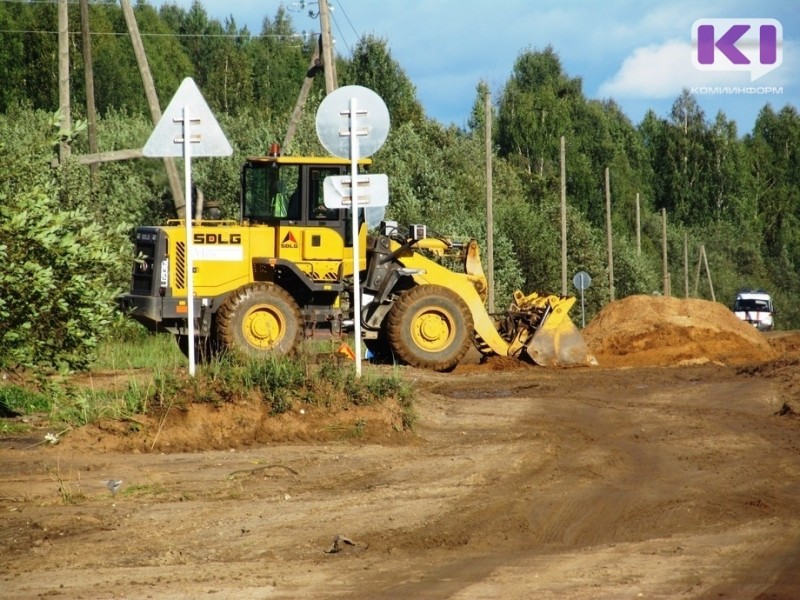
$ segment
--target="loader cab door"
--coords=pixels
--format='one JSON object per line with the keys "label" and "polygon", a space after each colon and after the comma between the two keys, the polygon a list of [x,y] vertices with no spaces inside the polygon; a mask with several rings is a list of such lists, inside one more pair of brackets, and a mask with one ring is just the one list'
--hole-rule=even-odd
{"label": "loader cab door", "polygon": [[327,209],[324,204],[323,183],[328,176],[346,174],[346,168],[341,165],[310,165],[306,164],[246,163],[242,170],[242,186],[241,209],[242,219],[251,223],[270,223],[287,222],[292,225],[325,227],[336,230],[345,235],[346,210],[337,209]]}
{"label": "loader cab door", "polygon": [[[290,261],[315,280],[338,280],[343,262],[347,261],[346,248],[352,248],[350,229],[349,211],[344,209],[327,209],[324,204],[324,179],[330,176],[346,174],[348,166],[340,164],[291,163],[288,158],[270,162],[248,162],[242,169],[242,190],[241,207],[243,220],[255,225],[266,225],[274,230],[274,257]],[[348,262],[352,270],[352,255]]]}

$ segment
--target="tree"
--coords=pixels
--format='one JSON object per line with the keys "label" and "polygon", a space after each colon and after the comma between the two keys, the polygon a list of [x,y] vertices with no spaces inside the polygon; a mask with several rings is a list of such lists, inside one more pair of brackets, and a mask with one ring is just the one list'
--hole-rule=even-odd
{"label": "tree", "polygon": [[222,37],[212,47],[209,54],[208,78],[204,90],[210,106],[225,113],[236,114],[244,110],[251,105],[253,96],[251,83],[253,74],[253,69],[246,48],[252,42],[246,30],[238,31],[234,20],[229,18],[222,29],[215,20],[209,27],[209,31],[215,32]]}
{"label": "tree", "polygon": [[[82,369],[88,366],[116,311],[113,300],[117,292],[108,278],[129,248],[126,244],[112,245],[112,237],[85,209],[78,207],[66,210],[61,206],[58,183],[62,170],[71,168],[69,163],[51,173],[49,162],[55,139],[45,139],[40,128],[48,124],[40,113],[35,124],[4,119],[0,123],[0,140],[11,140],[0,148],[0,257],[4,265],[0,275],[0,369],[13,369],[18,367]],[[116,229],[118,235],[125,226],[119,224]]]}
{"label": "tree", "polygon": [[360,85],[375,91],[384,101],[388,109],[393,128],[408,122],[421,125],[424,115],[422,107],[416,97],[416,89],[398,63],[392,58],[385,40],[369,35],[361,38],[354,48],[351,60],[345,63],[342,75],[342,83]]}
{"label": "tree", "polygon": [[[490,92],[489,86],[485,81],[481,80],[476,87],[476,99],[473,104],[468,122],[469,129],[481,136],[484,135],[487,118],[485,113],[486,99]],[[492,108],[492,119],[496,119],[495,111]]]}
{"label": "tree", "polygon": [[56,3],[14,3],[0,6],[0,26],[10,31],[4,37],[3,51],[0,55],[0,70],[3,74],[3,90],[0,94],[0,111],[5,111],[12,103],[26,103],[34,107],[51,109],[58,106],[58,38],[56,33],[58,29],[57,7]]}
{"label": "tree", "polygon": [[674,212],[676,218],[682,222],[689,223],[694,219],[702,219],[704,214],[700,206],[705,204],[703,198],[704,170],[707,163],[706,148],[707,126],[704,113],[689,91],[685,89],[673,104],[666,133],[665,156],[661,165],[660,205]]}
{"label": "tree", "polygon": [[257,109],[279,117],[286,123],[300,90],[308,68],[309,58],[312,54],[312,45],[317,39],[303,39],[294,29],[290,16],[284,7],[280,6],[273,20],[265,17],[260,35],[248,48],[253,75],[253,100]]}
{"label": "tree", "polygon": [[752,136],[746,141],[750,151],[751,170],[754,180],[753,190],[758,213],[762,222],[765,248],[769,256],[776,257],[786,250],[795,266],[800,264],[800,253],[797,249],[800,241],[800,176],[797,171],[797,166],[800,162],[800,116],[795,108],[786,106],[777,115],[770,106],[766,106],[757,117]]}
{"label": "tree", "polygon": [[534,52],[529,50],[520,54],[514,65],[513,72],[502,93],[498,107],[497,140],[500,156],[514,155],[519,159],[521,167],[545,180],[545,186],[559,173],[560,136],[571,131],[570,110],[571,103],[583,101],[580,79],[570,79],[563,73],[560,60],[556,52],[549,45],[544,51]]}

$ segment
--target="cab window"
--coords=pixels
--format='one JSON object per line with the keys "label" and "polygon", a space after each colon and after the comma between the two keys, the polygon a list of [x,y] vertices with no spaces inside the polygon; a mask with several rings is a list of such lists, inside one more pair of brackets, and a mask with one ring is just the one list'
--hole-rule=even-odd
{"label": "cab window", "polygon": [[243,172],[243,217],[253,221],[261,221],[271,219],[282,219],[297,220],[301,219],[302,201],[300,194],[300,167],[290,165],[277,168],[272,165],[248,165]]}
{"label": "cab window", "polygon": [[308,220],[320,221],[339,220],[339,209],[328,209],[324,203],[324,180],[329,176],[341,174],[338,167],[333,168],[315,167],[309,170],[308,216]]}

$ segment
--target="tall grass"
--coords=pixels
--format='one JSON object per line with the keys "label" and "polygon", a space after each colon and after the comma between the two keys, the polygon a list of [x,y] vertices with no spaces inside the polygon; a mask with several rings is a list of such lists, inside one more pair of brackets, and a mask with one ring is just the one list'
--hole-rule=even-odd
{"label": "tall grass", "polygon": [[182,367],[186,364],[186,359],[178,347],[173,335],[167,333],[152,335],[142,327],[134,324],[135,328],[106,341],[99,349],[98,356],[92,366],[93,371],[125,369],[140,369],[145,368],[159,370],[170,370]]}
{"label": "tall grass", "polygon": [[[91,372],[75,380],[68,379],[39,381],[38,387],[0,385],[0,404],[10,414],[44,414],[54,423],[75,427],[107,419],[127,421],[134,429],[138,422],[136,417],[166,406],[183,405],[191,402],[220,404],[255,399],[265,404],[273,415],[284,413],[301,404],[339,410],[352,406],[369,406],[395,400],[402,412],[403,428],[411,429],[416,417],[413,408],[414,389],[395,372],[387,376],[367,369],[360,378],[356,376],[353,363],[335,352],[329,344],[306,347],[294,357],[269,356],[257,358],[242,357],[234,353],[224,354],[198,366],[195,378],[186,373],[186,360],[170,335],[143,335],[135,329],[103,345]],[[95,385],[101,373],[106,376],[101,385]],[[109,369],[116,373],[110,381],[107,376]]]}
{"label": "tall grass", "polygon": [[352,363],[336,355],[315,354],[302,352],[296,356],[292,357],[270,355],[262,358],[249,358],[228,354],[200,368],[198,375],[202,380],[201,391],[195,393],[193,400],[220,403],[257,394],[262,401],[269,406],[271,414],[280,414],[292,409],[298,403],[333,409],[338,409],[348,406],[365,406],[376,405],[392,399],[398,402],[404,412],[404,428],[413,425],[413,387],[402,380],[396,372],[388,376],[377,373],[365,372],[360,378],[356,376]]}

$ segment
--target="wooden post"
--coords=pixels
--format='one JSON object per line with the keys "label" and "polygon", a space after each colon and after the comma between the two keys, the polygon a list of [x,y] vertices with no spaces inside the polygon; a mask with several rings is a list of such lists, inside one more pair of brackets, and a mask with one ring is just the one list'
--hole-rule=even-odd
{"label": "wooden post", "polygon": [[318,43],[314,45],[314,49],[306,76],[302,85],[301,90],[294,107],[283,143],[282,148],[287,149],[292,141],[301,118],[301,114],[314,80],[316,74],[320,68],[319,64],[320,56],[320,49],[322,45],[322,36],[319,36]]}
{"label": "wooden post", "polygon": [[567,269],[567,226],[566,203],[566,187],[565,164],[565,137],[561,135],[560,142],[560,167],[561,189],[561,239],[562,285],[562,295],[567,296],[567,282],[568,278]]}
{"label": "wooden post", "polygon": [[[145,93],[150,111],[154,126],[161,120],[161,110],[149,66],[133,11],[129,0],[120,0],[123,14],[131,37],[134,52],[143,82]],[[169,156],[163,159],[176,211],[180,218],[185,217],[185,200],[180,178],[174,159]]]}
{"label": "wooden post", "polygon": [[141,148],[139,149],[133,149],[119,150],[78,156],[77,159],[80,164],[91,165],[96,163],[111,162],[141,158],[144,156]]}
{"label": "wooden post", "polygon": [[640,197],[638,192],[636,195],[635,207],[636,229],[636,240],[637,256],[641,256],[641,234],[640,211]]}
{"label": "wooden post", "polygon": [[[82,50],[84,63],[87,110],[88,138],[89,150],[92,155],[98,153],[96,110],[94,89],[92,48],[90,30],[88,0],[80,0],[81,33],[82,37]],[[91,181],[96,184],[98,173],[98,166],[95,162],[90,165]]]}
{"label": "wooden post", "polygon": [[487,90],[484,109],[485,113],[485,156],[486,170],[487,234],[488,296],[488,309],[490,313],[494,313],[495,307],[494,265],[493,238],[493,190],[492,167],[492,135],[491,130],[492,124],[491,101],[491,93]]}
{"label": "wooden post", "polygon": [[684,232],[683,256],[684,260],[684,276],[685,298],[689,298],[689,276],[688,253],[688,247],[687,234]]}
{"label": "wooden post", "polygon": [[606,214],[607,228],[608,260],[609,283],[610,299],[613,303],[615,299],[615,288],[614,283],[613,260],[612,226],[611,219],[611,205],[610,182],[610,171],[606,166],[605,173]]}
{"label": "wooden post", "polygon": [[319,11],[322,40],[323,40],[322,49],[323,68],[324,72],[326,88],[326,94],[329,94],[337,88],[336,75],[332,46],[332,38],[331,34],[329,8],[327,0],[319,0]]}
{"label": "wooden post", "polygon": [[[68,132],[71,128],[69,74],[69,49],[68,26],[68,5],[67,0],[58,0],[58,66],[59,88],[59,107],[61,120],[60,127],[62,132]],[[70,147],[68,142],[62,139],[59,145],[59,162],[63,163],[70,155]]]}
{"label": "wooden post", "polygon": [[703,245],[701,248],[703,261],[706,269],[708,280],[712,301],[716,302],[715,295],[711,275],[707,260],[707,256]]}
{"label": "wooden post", "polygon": [[697,265],[696,272],[694,287],[694,296],[698,298],[699,278],[702,265],[702,260],[704,251],[702,244],[698,253],[698,261]]}
{"label": "wooden post", "polygon": [[668,265],[667,248],[667,235],[666,216],[666,212],[664,208],[662,208],[662,253],[663,275],[663,293],[666,297],[671,295],[670,282],[670,277]]}

